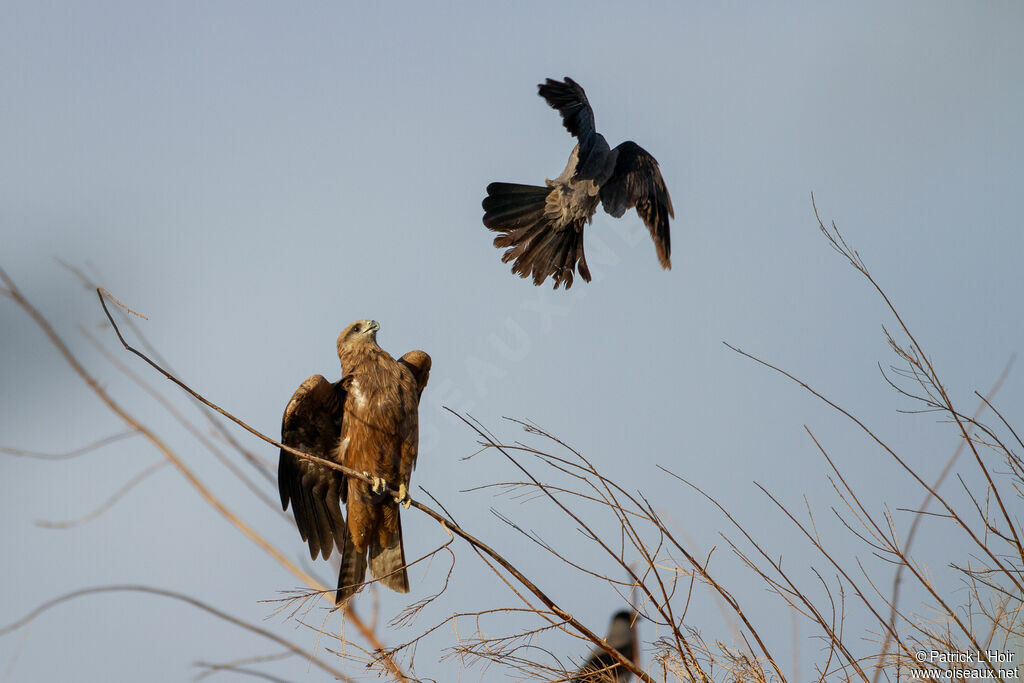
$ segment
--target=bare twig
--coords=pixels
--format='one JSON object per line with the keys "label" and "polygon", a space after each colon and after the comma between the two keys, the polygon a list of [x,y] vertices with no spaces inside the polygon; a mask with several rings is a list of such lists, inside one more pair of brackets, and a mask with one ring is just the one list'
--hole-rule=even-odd
{"label": "bare twig", "polygon": [[64,594],[43,603],[23,617],[1,628],[0,637],[25,626],[41,614],[54,607],[69,600],[89,595],[122,592],[137,592],[153,594],[174,599],[191,605],[243,629],[247,630],[273,642],[302,657],[308,657],[310,662],[325,672],[339,679],[346,681],[350,680],[344,674],[318,658],[309,656],[306,651],[271,632],[232,616],[190,596],[168,590],[141,585],[111,585],[81,589]]}
{"label": "bare twig", "polygon": [[[900,563],[897,567],[892,585],[890,602],[892,606],[890,611],[889,622],[890,630],[886,632],[882,645],[880,657],[884,658],[888,652],[891,641],[891,631],[895,624],[900,594],[900,588],[905,564]],[[1009,373],[1015,360],[1011,357],[1005,366],[986,396],[982,398],[972,417],[972,421],[976,421],[990,401],[998,392]],[[903,552],[908,554],[915,539],[923,514],[932,500],[932,496],[930,492],[925,495],[922,502],[917,509],[918,513],[913,518],[903,546]],[[965,440],[959,440],[956,449],[932,485],[931,489],[938,490],[960,456],[965,445]],[[877,683],[881,674],[880,667],[875,673],[872,679],[872,683]]]}
{"label": "bare twig", "polygon": [[85,515],[76,519],[61,522],[42,520],[37,521],[36,524],[41,527],[55,529],[65,529],[84,524],[94,519],[109,509],[128,492],[147,478],[168,464],[168,460],[158,460],[134,476],[103,503]]}
{"label": "bare twig", "polygon": [[129,429],[100,439],[85,446],[61,453],[52,454],[0,446],[0,453],[23,457],[28,457],[43,460],[67,460],[91,452],[104,446],[139,434],[136,429]]}

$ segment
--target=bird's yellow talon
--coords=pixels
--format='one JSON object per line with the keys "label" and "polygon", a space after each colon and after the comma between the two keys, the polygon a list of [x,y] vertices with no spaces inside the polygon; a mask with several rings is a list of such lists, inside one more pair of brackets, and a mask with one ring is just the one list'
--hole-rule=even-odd
{"label": "bird's yellow talon", "polygon": [[401,505],[407,510],[411,505],[411,499],[408,492],[407,487],[404,483],[400,484],[398,494],[395,498],[395,502]]}

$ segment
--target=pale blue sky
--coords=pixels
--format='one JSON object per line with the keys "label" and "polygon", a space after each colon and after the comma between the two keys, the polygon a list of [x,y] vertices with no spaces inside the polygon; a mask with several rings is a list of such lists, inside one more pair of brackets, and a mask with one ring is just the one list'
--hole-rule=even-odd
{"label": "pale blue sky", "polygon": [[[0,25],[0,263],[124,404],[153,424],[234,507],[299,559],[305,550],[297,534],[254,499],[91,348],[75,328],[100,321],[96,299],[52,259],[94,266],[108,290],[150,317],[143,328],[188,383],[271,434],[293,389],[312,372],[338,377],[334,337],[352,319],[381,320],[380,344],[394,354],[422,347],[435,363],[421,409],[424,445],[412,484],[427,487],[475,532],[518,561],[573,612],[599,632],[619,604],[607,588],[585,583],[490,516],[491,506],[570,549],[583,564],[606,562],[543,505],[459,490],[517,476],[494,456],[464,462],[476,440],[440,408],[466,409],[511,440],[521,435],[500,425],[501,415],[532,418],[574,445],[628,488],[640,488],[691,537],[698,555],[718,543],[717,572],[758,619],[786,624],[771,635],[785,662],[792,647],[788,615],[721,546],[721,515],[655,469],[661,463],[708,489],[796,566],[819,560],[751,484],[756,479],[798,508],[805,494],[843,552],[869,554],[829,519],[824,465],[802,427],[811,426],[873,507],[917,504],[921,495],[849,424],[797,388],[721,346],[724,339],[795,372],[861,416],[926,473],[936,473],[957,441],[933,416],[897,415],[908,404],[883,384],[875,364],[893,362],[880,329],[893,324],[875,293],[818,236],[809,198],[813,190],[823,218],[835,219],[911,324],[954,395],[972,410],[971,390],[986,390],[1023,339],[1020,207],[1024,134],[1021,125],[1024,9],[1017,3],[539,3],[345,8],[336,3],[6,3]],[[39,529],[32,522],[83,515],[159,456],[140,440],[62,464],[5,458],[2,462],[0,621],[7,623],[58,592],[104,583],[145,583],[187,592],[241,617],[260,620],[279,591],[296,584],[165,469],[103,516],[74,531]],[[560,172],[574,143],[535,91],[542,78],[566,75],[583,84],[609,143],[633,139],[657,157],[674,200],[673,271],[663,271],[635,213],[617,222],[601,212],[587,232],[593,283],[554,293],[512,276],[480,222],[483,190],[491,180],[537,183]],[[224,661],[270,650],[264,643],[183,606],[147,597],[89,597],[48,612],[23,635],[0,638],[0,672],[10,680],[182,680],[195,660]],[[0,445],[51,451],[69,449],[120,430],[17,307],[0,300]],[[417,625],[495,598],[503,589],[461,545],[452,590]],[[382,619],[439,588],[440,561],[426,574],[413,571],[411,596],[381,595]],[[446,630],[419,649],[419,674],[449,681],[458,667],[436,659],[453,637]],[[444,540],[436,524],[413,511],[404,514],[409,557]],[[939,573],[953,550],[941,528],[929,524],[919,547]],[[1006,415],[1022,414],[1024,389],[1017,370],[998,397]],[[688,619],[711,637],[725,634],[713,607]],[[286,679],[315,680],[297,660],[266,667]],[[797,656],[807,665],[819,651],[804,627]],[[270,621],[283,635],[312,644],[308,633]],[[277,461],[273,450],[241,435],[248,446]],[[167,389],[141,364],[122,354],[137,371]],[[390,644],[414,634],[383,631]],[[565,639],[548,644],[558,653],[574,646]]]}

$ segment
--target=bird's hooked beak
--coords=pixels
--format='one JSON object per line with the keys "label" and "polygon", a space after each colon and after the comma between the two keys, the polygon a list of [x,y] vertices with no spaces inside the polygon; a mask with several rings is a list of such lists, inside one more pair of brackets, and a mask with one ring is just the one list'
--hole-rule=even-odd
{"label": "bird's hooked beak", "polygon": [[375,320],[368,320],[363,333],[364,337],[376,344],[377,338],[377,332],[380,328],[380,324]]}
{"label": "bird's hooked beak", "polygon": [[380,328],[380,324],[376,320],[360,319],[347,326],[339,335],[337,342],[337,348],[339,355],[354,345],[358,345],[366,343],[376,344],[376,338],[377,332]]}

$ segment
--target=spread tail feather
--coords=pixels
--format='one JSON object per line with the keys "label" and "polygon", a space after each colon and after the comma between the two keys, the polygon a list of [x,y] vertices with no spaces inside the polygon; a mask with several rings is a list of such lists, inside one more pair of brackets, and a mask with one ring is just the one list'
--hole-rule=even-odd
{"label": "spread tail feather", "polygon": [[583,221],[558,226],[545,211],[549,193],[558,192],[557,188],[494,182],[487,186],[488,196],[481,202],[485,212],[483,223],[490,230],[501,233],[494,240],[495,247],[507,249],[502,257],[502,262],[514,261],[512,270],[521,277],[531,276],[535,285],[540,285],[549,276],[553,277],[555,289],[564,284],[567,290],[572,284],[576,269],[584,280],[589,282],[591,278],[586,262],[583,245]]}
{"label": "spread tail feather", "polygon": [[383,585],[399,593],[408,593],[410,589],[402,538],[401,522],[399,517],[397,533],[393,535],[391,546],[384,548],[376,540],[371,544],[369,550],[371,574]]}
{"label": "spread tail feather", "polygon": [[339,573],[338,586],[336,594],[336,604],[340,605],[361,589],[365,578],[367,563],[367,551],[359,552],[355,549],[351,536],[346,527],[347,537],[344,546],[341,550],[341,568]]}
{"label": "spread tail feather", "polygon": [[488,196],[481,202],[485,212],[483,220],[485,226],[492,230],[502,231],[531,225],[544,216],[546,198],[551,188],[529,185],[495,182],[487,186]]}

